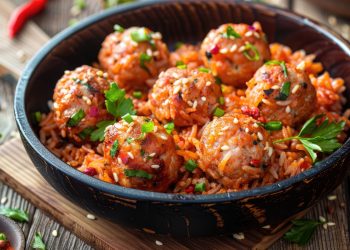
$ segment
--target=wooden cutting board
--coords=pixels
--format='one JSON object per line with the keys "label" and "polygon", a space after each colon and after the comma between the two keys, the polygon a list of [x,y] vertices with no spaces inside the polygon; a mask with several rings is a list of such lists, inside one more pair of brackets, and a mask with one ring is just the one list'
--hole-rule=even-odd
{"label": "wooden cutting board", "polygon": [[156,240],[162,242],[164,248],[173,249],[265,249],[281,237],[291,227],[289,220],[302,217],[306,211],[293,217],[278,225],[271,226],[271,229],[258,229],[247,232],[244,232],[245,240],[236,240],[231,235],[225,236],[185,239],[177,240],[168,236],[162,236],[120,226],[102,218],[98,218],[95,220],[89,220],[86,216],[88,212],[75,205],[56,192],[40,175],[30,160],[25,151],[19,138],[15,138],[0,147],[0,180],[13,188],[37,207],[43,210],[78,236],[97,249],[150,249],[161,248],[156,244]]}

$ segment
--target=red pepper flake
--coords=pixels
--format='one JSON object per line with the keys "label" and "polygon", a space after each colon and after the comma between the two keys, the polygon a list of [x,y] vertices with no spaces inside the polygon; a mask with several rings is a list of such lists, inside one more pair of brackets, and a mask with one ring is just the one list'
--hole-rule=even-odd
{"label": "red pepper flake", "polygon": [[305,161],[301,163],[300,168],[301,170],[305,170],[309,168],[310,166],[311,165],[307,162]]}
{"label": "red pepper flake", "polygon": [[253,107],[243,106],[241,108],[242,113],[250,116],[254,118],[254,119],[258,119],[260,116],[260,111],[257,107]]}
{"label": "red pepper flake", "polygon": [[92,106],[89,111],[89,115],[92,117],[97,117],[99,113],[99,111],[98,107],[94,106]]}
{"label": "red pepper flake", "polygon": [[192,184],[188,186],[185,190],[186,193],[189,194],[193,194],[194,192],[194,185]]}
{"label": "red pepper flake", "polygon": [[211,48],[210,53],[214,55],[219,53],[220,49],[218,45],[214,45],[212,49]]}
{"label": "red pepper flake", "polygon": [[119,156],[123,164],[127,164],[129,158],[128,154],[124,152],[120,152],[118,156]]}
{"label": "red pepper flake", "polygon": [[250,162],[250,165],[258,168],[259,166],[260,168],[260,160],[256,159],[252,159]]}
{"label": "red pepper flake", "polygon": [[94,176],[97,175],[97,172],[95,168],[87,167],[89,168],[87,168],[82,172],[85,174],[90,176]]}

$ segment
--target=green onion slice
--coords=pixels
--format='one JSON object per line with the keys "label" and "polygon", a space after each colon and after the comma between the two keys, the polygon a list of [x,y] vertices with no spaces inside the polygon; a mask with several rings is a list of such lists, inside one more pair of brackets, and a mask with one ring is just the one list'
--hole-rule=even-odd
{"label": "green onion slice", "polygon": [[133,121],[133,119],[131,115],[129,114],[131,113],[129,113],[125,114],[123,117],[122,115],[122,119],[128,123],[134,122]]}
{"label": "green onion slice", "polygon": [[143,96],[141,91],[134,91],[133,93],[133,97],[137,99],[141,99],[142,97]]}
{"label": "green onion slice", "polygon": [[281,130],[282,128],[282,122],[278,121],[270,121],[266,123],[259,123],[257,124],[265,128],[266,130],[273,131]]}
{"label": "green onion slice", "polygon": [[201,72],[210,73],[210,69],[203,67],[201,67],[197,69]]}
{"label": "green onion slice", "polygon": [[115,24],[113,27],[115,31],[120,33],[124,32],[124,28],[118,24]]}
{"label": "green onion slice", "polygon": [[114,158],[116,154],[119,147],[119,143],[118,140],[117,141],[116,139],[112,145],[110,152],[110,156],[113,158]]}
{"label": "green onion slice", "polygon": [[68,128],[69,127],[73,127],[79,124],[80,121],[86,116],[85,112],[81,109],[78,111],[70,117],[67,123]]}
{"label": "green onion slice", "polygon": [[195,169],[196,169],[198,165],[197,165],[196,161],[195,161],[191,159],[187,161],[184,166],[187,171],[191,172]]}
{"label": "green onion slice", "polygon": [[267,65],[280,65],[283,71],[284,75],[287,79],[288,75],[288,73],[286,65],[284,61],[272,60],[268,61],[264,64]]}
{"label": "green onion slice", "polygon": [[205,183],[203,182],[201,183],[197,183],[195,186],[195,192],[201,192],[205,191]]}
{"label": "green onion slice", "polygon": [[148,121],[150,122],[143,123],[141,127],[141,132],[144,133],[149,133],[154,131],[154,122],[152,121]]}
{"label": "green onion slice", "polygon": [[290,91],[291,83],[289,82],[284,82],[282,86],[278,96],[274,98],[277,100],[283,101],[287,99],[290,93]]}
{"label": "green onion slice", "polygon": [[223,110],[220,108],[216,107],[214,111],[214,116],[218,117],[222,117],[225,113],[224,110]]}
{"label": "green onion slice", "polygon": [[228,38],[232,37],[235,38],[241,38],[240,34],[239,34],[235,31],[233,27],[229,26],[228,26],[226,30],[226,33],[223,34],[223,37]]}
{"label": "green onion slice", "polygon": [[254,45],[250,43],[246,43],[244,47],[243,54],[248,60],[252,61],[256,61],[260,60],[260,54],[258,50]]}
{"label": "green onion slice", "polygon": [[151,36],[147,31],[145,28],[139,28],[131,32],[131,39],[136,42],[146,42],[151,41]]}
{"label": "green onion slice", "polygon": [[172,122],[170,122],[166,124],[165,123],[164,127],[167,133],[170,134],[171,134],[175,127],[174,123]]}

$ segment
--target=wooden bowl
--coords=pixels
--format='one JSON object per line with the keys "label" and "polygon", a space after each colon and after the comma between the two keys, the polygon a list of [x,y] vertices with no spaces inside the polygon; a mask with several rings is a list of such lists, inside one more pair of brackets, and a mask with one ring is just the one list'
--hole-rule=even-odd
{"label": "wooden bowl", "polygon": [[137,228],[153,230],[157,233],[184,236],[209,235],[227,233],[277,223],[313,205],[337,186],[344,178],[349,162],[350,141],[348,140],[340,149],[324,160],[316,164],[313,168],[294,177],[274,184],[245,191],[210,195],[188,195],[151,192],[125,188],[100,181],[84,174],[67,165],[54,155],[38,140],[38,128],[30,116],[34,111],[48,112],[47,103],[52,97],[55,84],[66,69],[71,70],[78,66],[91,63],[95,61],[102,42],[108,33],[113,32],[113,25],[117,23],[125,27],[136,26],[145,26],[162,33],[165,40],[171,47],[176,41],[197,42],[204,38],[210,29],[228,22],[243,23],[261,22],[270,42],[279,42],[287,45],[294,49],[305,49],[307,53],[314,53],[327,70],[335,77],[342,77],[346,81],[348,89],[345,96],[349,96],[350,82],[350,51],[347,43],[332,31],[306,18],[278,8],[239,1],[182,1],[166,1],[142,2],[108,10],[91,17],[55,36],[27,65],[18,84],[15,97],[15,116],[24,145],[34,164],[45,179],[59,192],[80,206],[112,221]]}
{"label": "wooden bowl", "polygon": [[23,232],[21,228],[19,227],[17,223],[10,219],[4,216],[0,215],[0,232],[5,234],[7,238],[10,242],[14,250],[24,250],[25,246],[25,242]]}

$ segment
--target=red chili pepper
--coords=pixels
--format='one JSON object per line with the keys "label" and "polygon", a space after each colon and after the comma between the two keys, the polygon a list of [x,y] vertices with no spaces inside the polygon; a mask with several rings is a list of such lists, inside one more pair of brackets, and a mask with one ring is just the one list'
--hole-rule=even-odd
{"label": "red chili pepper", "polygon": [[220,46],[216,45],[210,50],[210,53],[214,55],[219,53],[220,48],[218,47]]}
{"label": "red chili pepper", "polygon": [[47,2],[47,0],[30,0],[30,1],[20,6],[14,10],[10,17],[10,19],[8,25],[8,33],[11,39],[12,38],[18,33],[18,32],[29,18],[37,14],[44,9],[45,6]]}
{"label": "red chili pepper", "polygon": [[242,113],[253,117],[254,119],[258,119],[260,115],[260,112],[258,108],[257,107],[253,107],[243,106],[241,108]]}
{"label": "red chili pepper", "polygon": [[194,190],[195,189],[193,184],[190,184],[185,190],[185,192],[189,194],[193,194]]}
{"label": "red chili pepper", "polygon": [[258,168],[259,166],[260,168],[260,160],[256,159],[252,159],[250,162],[250,166],[251,165]]}
{"label": "red chili pepper", "polygon": [[87,168],[82,172],[85,174],[90,175],[88,176],[93,176],[97,175],[97,172],[95,168],[87,167],[89,168]]}

